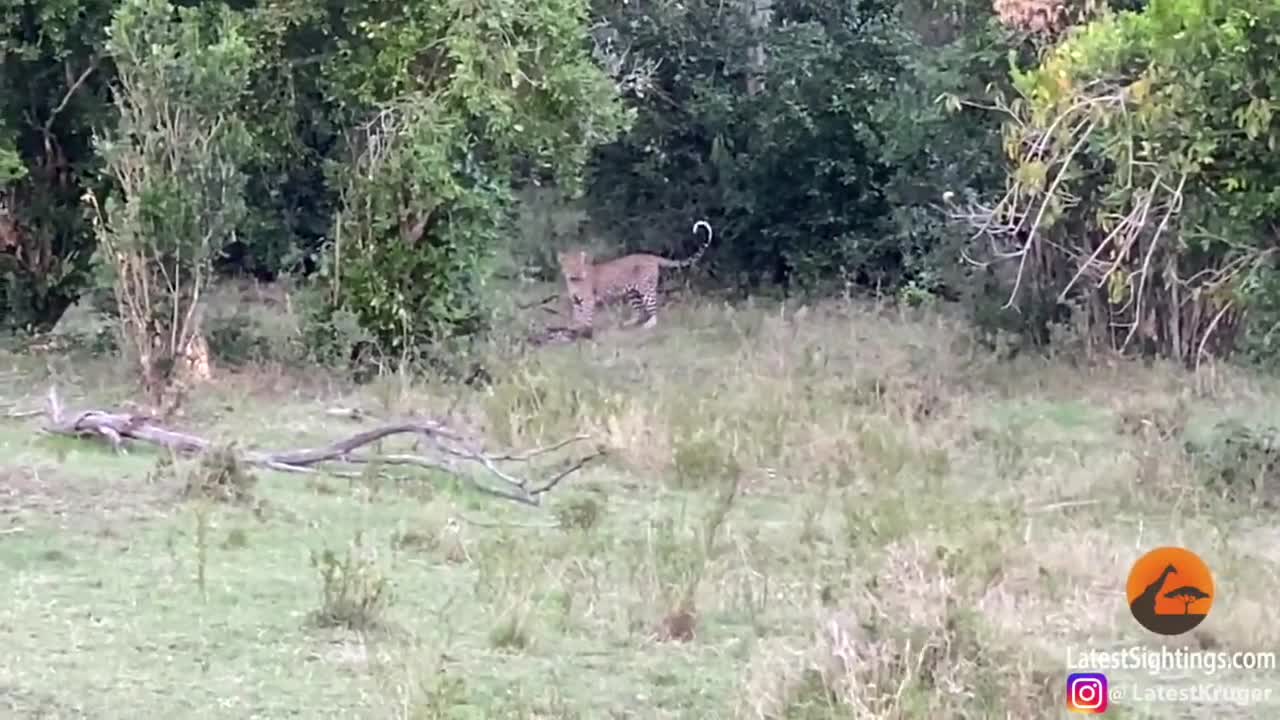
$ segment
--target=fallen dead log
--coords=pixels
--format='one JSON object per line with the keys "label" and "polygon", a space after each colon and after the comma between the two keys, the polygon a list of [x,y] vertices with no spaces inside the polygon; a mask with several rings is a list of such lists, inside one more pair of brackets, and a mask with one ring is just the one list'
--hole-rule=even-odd
{"label": "fallen dead log", "polygon": [[[528,505],[539,506],[542,497],[569,476],[604,454],[602,449],[580,458],[536,483],[513,474],[499,466],[505,462],[524,462],[587,439],[586,435],[575,436],[550,446],[517,453],[491,453],[480,449],[456,432],[434,420],[418,420],[384,425],[364,431],[322,447],[269,452],[259,451],[238,452],[240,459],[247,464],[284,472],[345,474],[331,468],[321,467],[327,463],[368,464],[412,466],[442,471],[462,479],[481,492]],[[183,455],[196,455],[212,450],[216,445],[203,437],[164,428],[151,416],[90,410],[68,415],[63,410],[55,388],[50,388],[43,431],[54,435],[105,438],[116,452],[123,451],[127,440],[144,442]],[[407,434],[428,440],[439,456],[407,454],[355,454],[359,450],[386,437]],[[468,471],[468,464],[482,470],[493,482],[482,482]]]}

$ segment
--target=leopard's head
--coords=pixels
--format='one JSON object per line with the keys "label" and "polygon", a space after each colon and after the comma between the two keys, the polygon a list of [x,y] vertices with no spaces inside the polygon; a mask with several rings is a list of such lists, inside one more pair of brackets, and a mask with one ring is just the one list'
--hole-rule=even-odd
{"label": "leopard's head", "polygon": [[564,279],[569,297],[575,307],[587,305],[594,299],[591,271],[591,258],[585,250],[558,251],[557,257],[561,272]]}

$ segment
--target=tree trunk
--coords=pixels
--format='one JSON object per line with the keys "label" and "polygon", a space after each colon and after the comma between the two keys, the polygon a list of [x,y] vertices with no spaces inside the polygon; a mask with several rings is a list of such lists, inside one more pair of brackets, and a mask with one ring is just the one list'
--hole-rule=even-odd
{"label": "tree trunk", "polygon": [[[757,43],[750,49],[749,64],[751,70],[747,78],[747,93],[753,96],[764,90],[767,57],[763,38],[758,38]],[[771,21],[772,14],[773,0],[746,0],[747,9],[749,13],[749,25],[756,33],[764,33]]]}

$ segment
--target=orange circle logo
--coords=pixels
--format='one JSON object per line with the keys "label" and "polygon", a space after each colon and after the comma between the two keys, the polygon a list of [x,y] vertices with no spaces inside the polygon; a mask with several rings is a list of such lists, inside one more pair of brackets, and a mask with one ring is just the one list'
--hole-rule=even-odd
{"label": "orange circle logo", "polygon": [[1213,604],[1215,591],[1212,577],[1208,567],[1198,556],[1185,548],[1173,547],[1159,547],[1145,554],[1134,564],[1128,576],[1126,592],[1132,615],[1143,627],[1158,634],[1170,636],[1186,633],[1200,624],[1208,615]]}

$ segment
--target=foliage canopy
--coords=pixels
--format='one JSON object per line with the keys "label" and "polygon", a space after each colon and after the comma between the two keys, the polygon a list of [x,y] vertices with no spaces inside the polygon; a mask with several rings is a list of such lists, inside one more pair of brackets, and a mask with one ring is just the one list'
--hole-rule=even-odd
{"label": "foliage canopy", "polygon": [[1123,347],[1140,338],[1148,349],[1194,364],[1205,350],[1228,350],[1243,313],[1261,288],[1270,287],[1280,196],[1274,181],[1280,166],[1274,151],[1280,129],[1274,118],[1280,56],[1280,6],[1274,3],[1155,0],[1141,12],[1108,13],[1066,37],[1033,71],[1014,71],[1014,83],[1022,98],[1006,107],[1005,150],[1013,165],[1006,195],[996,206],[975,211],[972,219],[1020,263],[1015,291],[1025,282],[1040,303],[1073,300],[1084,313],[1096,340]]}

